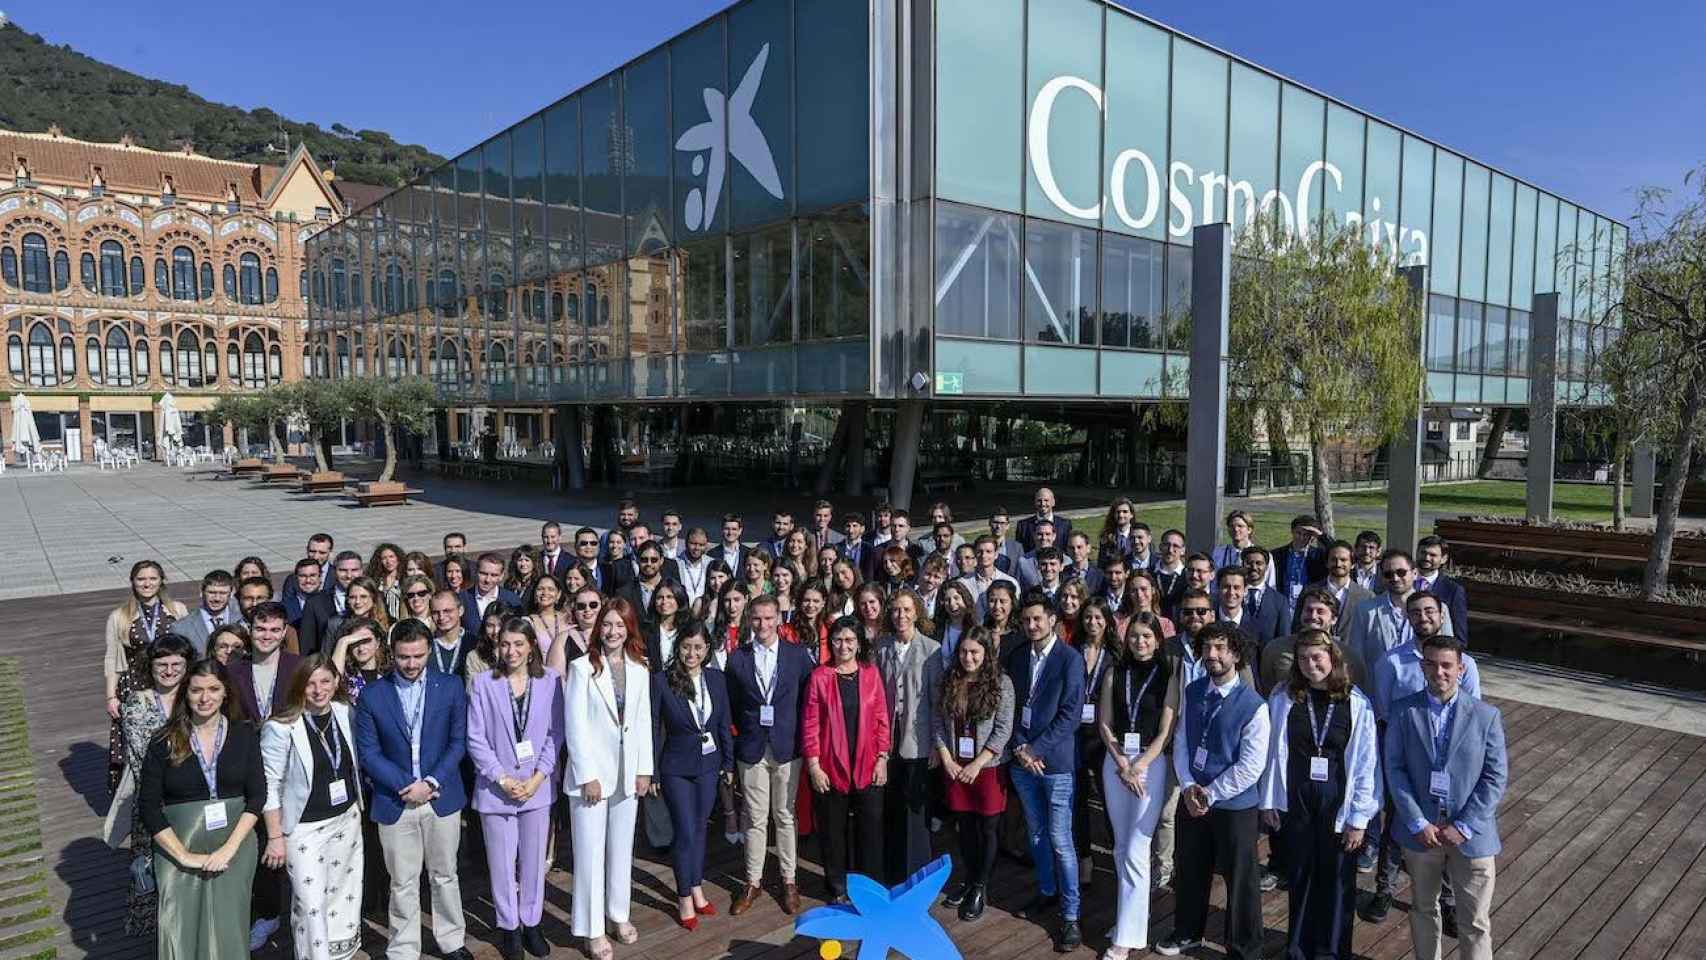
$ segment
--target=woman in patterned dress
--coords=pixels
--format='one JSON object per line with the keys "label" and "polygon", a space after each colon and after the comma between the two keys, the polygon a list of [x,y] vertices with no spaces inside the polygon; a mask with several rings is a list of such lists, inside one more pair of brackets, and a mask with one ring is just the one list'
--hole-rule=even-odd
{"label": "woman in patterned dress", "polygon": [[194,650],[188,641],[178,635],[164,635],[134,661],[148,679],[129,692],[121,710],[128,775],[124,777],[110,821],[122,816],[120,805],[128,807],[129,846],[132,878],[125,920],[126,934],[145,937],[153,932],[156,926],[157,894],[152,885],[152,870],[147,869],[147,883],[140,883],[138,862],[151,865],[153,850],[152,834],[142,822],[141,804],[133,802],[135,789],[133,781],[139,782],[144,758],[151,743],[170,717],[190,663],[194,658]]}
{"label": "woman in patterned dress", "polygon": [[147,648],[156,640],[169,634],[174,623],[188,613],[184,605],[164,596],[165,580],[162,566],[152,559],[135,563],[130,571],[131,597],[109,614],[105,631],[105,655],[104,662],[106,709],[110,719],[108,788],[110,793],[116,792],[127,759],[125,737],[121,716],[122,709],[132,691],[149,685],[145,673]]}

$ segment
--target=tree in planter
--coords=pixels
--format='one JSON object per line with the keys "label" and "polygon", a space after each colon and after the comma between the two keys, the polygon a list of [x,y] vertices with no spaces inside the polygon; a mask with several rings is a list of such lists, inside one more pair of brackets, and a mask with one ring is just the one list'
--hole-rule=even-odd
{"label": "tree in planter", "polygon": [[284,451],[275,429],[276,422],[282,414],[277,397],[269,395],[271,391],[220,396],[208,414],[209,423],[218,428],[230,423],[235,429],[264,434],[268,438],[270,451],[276,460],[283,461]]}
{"label": "tree in planter", "polygon": [[1696,448],[1706,437],[1706,167],[1685,173],[1683,185],[1694,192],[1675,205],[1669,189],[1649,186],[1640,191],[1628,239],[1620,245],[1613,236],[1610,270],[1595,282],[1603,285],[1606,309],[1599,318],[1613,333],[1595,359],[1608,388],[1621,435],[1630,442],[1642,440],[1669,454],[1656,511],[1652,545],[1642,582],[1642,596],[1653,600],[1665,591],[1682,496]]}
{"label": "tree in planter", "polygon": [[423,378],[410,376],[398,379],[360,378],[338,381],[338,387],[354,417],[372,419],[379,424],[385,446],[385,462],[378,480],[385,483],[393,478],[396,469],[398,443],[402,430],[423,434],[430,426],[437,394],[431,382]]}
{"label": "tree in planter", "polygon": [[[1362,232],[1322,220],[1301,239],[1294,239],[1275,219],[1263,217],[1247,227],[1238,240],[1230,285],[1229,324],[1229,433],[1248,439],[1259,415],[1271,432],[1282,418],[1305,431],[1312,461],[1314,510],[1329,538],[1334,528],[1330,465],[1325,453],[1330,438],[1353,435],[1375,444],[1388,442],[1415,419],[1423,374],[1419,346],[1421,312],[1405,279],[1397,273],[1388,251],[1368,248]],[[1266,415],[1276,409],[1284,411],[1284,418]]]}
{"label": "tree in planter", "polygon": [[333,469],[327,453],[327,439],[338,432],[342,424],[351,414],[350,402],[344,391],[324,381],[304,380],[274,388],[280,405],[285,415],[306,423],[318,473]]}

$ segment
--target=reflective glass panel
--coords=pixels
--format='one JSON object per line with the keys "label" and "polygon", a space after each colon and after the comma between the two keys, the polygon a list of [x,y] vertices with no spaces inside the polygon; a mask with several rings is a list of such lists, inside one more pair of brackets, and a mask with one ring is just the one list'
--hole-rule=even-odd
{"label": "reflective glass panel", "polygon": [[1094,231],[1033,219],[1026,223],[1025,315],[1026,339],[1038,342],[1070,344],[1094,344],[1095,326],[1092,320],[1095,309],[1097,262],[1096,236]]}
{"label": "reflective glass panel", "polygon": [[1170,34],[1109,7],[1106,27],[1104,168],[1107,178],[1102,220],[1106,228],[1162,239],[1168,208],[1166,192]]}
{"label": "reflective glass panel", "polygon": [[[733,224],[738,227],[772,222],[787,215],[793,188],[793,137],[790,83],[793,73],[788,0],[749,0],[729,10],[729,63],[731,98],[750,94],[752,126],[739,122],[739,117],[730,116],[730,184]],[[849,127],[866,121],[864,114],[840,114]],[[829,106],[803,100],[809,113],[824,110]],[[815,64],[812,71],[824,69],[824,64]]]}
{"label": "reflective glass panel", "polygon": [[[795,55],[795,103],[819,106],[797,111],[796,149],[800,169],[812,171],[809,177],[796,177],[796,211],[804,213],[869,198],[869,72],[868,11],[866,5],[838,0],[794,0]],[[789,148],[772,137],[772,145],[784,153]]]}
{"label": "reflective glass panel", "polygon": [[1100,218],[1101,179],[1100,137],[1101,113],[1095,92],[1102,52],[1102,4],[1096,0],[1030,0],[1027,33],[1027,160],[1026,211],[1032,215],[1078,223],[1096,223]]}
{"label": "reflective glass panel", "polygon": [[938,197],[1009,210],[1020,210],[1023,159],[1024,101],[1024,5],[1022,0],[937,0],[936,177]]}
{"label": "reflective glass panel", "polygon": [[1191,227],[1224,220],[1225,206],[1227,58],[1181,38],[1174,43],[1171,104],[1172,156],[1169,171],[1172,207],[1168,234],[1178,242],[1189,243]]}
{"label": "reflective glass panel", "polygon": [[1017,339],[1019,335],[1019,286],[1023,267],[1019,256],[1022,222],[1017,216],[938,202],[936,215],[935,272],[935,328],[937,333],[1000,339]]}
{"label": "reflective glass panel", "polygon": [[1108,234],[1102,237],[1101,267],[1101,345],[1108,347],[1128,347],[1157,349],[1161,346],[1160,323],[1164,254],[1164,245],[1151,240]]}

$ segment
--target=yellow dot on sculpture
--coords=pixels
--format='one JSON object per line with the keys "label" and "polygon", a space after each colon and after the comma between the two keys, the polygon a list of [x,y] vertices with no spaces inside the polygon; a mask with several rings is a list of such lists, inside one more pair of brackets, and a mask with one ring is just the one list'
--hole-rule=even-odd
{"label": "yellow dot on sculpture", "polygon": [[837,960],[842,954],[842,946],[838,940],[825,940],[820,944],[819,953],[822,960]]}

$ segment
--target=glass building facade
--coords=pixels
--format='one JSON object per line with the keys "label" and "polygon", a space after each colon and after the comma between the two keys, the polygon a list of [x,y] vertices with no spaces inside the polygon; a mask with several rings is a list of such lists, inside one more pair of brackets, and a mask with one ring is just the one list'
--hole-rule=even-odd
{"label": "glass building facade", "polygon": [[895,0],[746,0],[524,120],[311,242],[311,368],[321,375],[416,372],[433,378],[448,401],[525,402],[936,396],[1102,401],[1158,399],[1185,360],[1193,227],[1273,216],[1296,232],[1324,220],[1358,229],[1397,265],[1429,267],[1424,350],[1432,403],[1525,405],[1533,297],[1560,294],[1559,390],[1590,397],[1592,347],[1614,332],[1606,311],[1625,226],[1102,0],[933,0],[902,21]]}

